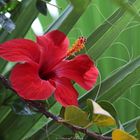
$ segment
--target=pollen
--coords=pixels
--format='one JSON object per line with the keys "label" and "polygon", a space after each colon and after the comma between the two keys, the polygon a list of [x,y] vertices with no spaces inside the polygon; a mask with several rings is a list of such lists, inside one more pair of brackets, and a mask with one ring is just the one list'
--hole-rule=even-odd
{"label": "pollen", "polygon": [[77,52],[81,51],[85,46],[86,40],[87,39],[83,37],[79,37],[68,51],[67,54],[67,56],[69,56],[73,55]]}

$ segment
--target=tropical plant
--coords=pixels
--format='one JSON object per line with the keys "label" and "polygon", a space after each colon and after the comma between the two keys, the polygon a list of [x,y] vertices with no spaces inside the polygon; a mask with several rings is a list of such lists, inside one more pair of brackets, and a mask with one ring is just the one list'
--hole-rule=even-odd
{"label": "tropical plant", "polygon": [[[140,0],[108,0],[104,1],[100,0],[71,0],[65,1],[61,0],[57,0],[55,5],[52,0],[12,0],[0,0],[0,23],[1,27],[0,32],[0,103],[0,140],[50,140],[59,139],[112,140],[134,140],[140,138],[140,128],[139,85],[140,66],[139,47],[139,22]],[[46,86],[43,82],[37,88],[38,82],[37,78],[38,74],[44,80],[54,77],[55,72],[63,78],[52,81],[53,85],[57,85],[61,80],[61,85],[58,91],[62,98],[54,93],[57,103],[54,99],[48,92],[55,89],[51,86]],[[31,26],[35,19],[41,22],[43,29],[43,35],[40,31],[41,36],[37,38],[37,42],[33,42],[36,29],[39,25],[35,27]],[[58,56],[64,51],[67,44],[63,39],[61,44],[59,38],[67,36],[70,40],[70,46],[73,46],[67,52],[61,59],[62,63],[67,63],[67,65],[61,63]],[[49,49],[41,49],[41,56],[37,47],[37,43],[41,46],[49,45],[61,47],[56,51],[52,49],[48,56]],[[77,99],[77,94],[70,94],[69,90],[74,91],[68,80],[64,79],[65,77],[74,80],[73,85],[79,93],[78,106]],[[54,74],[47,72],[48,77],[44,77],[44,70],[51,66],[55,63]],[[39,63],[39,56],[41,61],[40,73],[36,74],[37,67],[35,63]],[[53,18],[52,12],[54,7],[59,14],[57,18]],[[76,72],[76,79],[72,74],[75,69],[80,71]],[[31,82],[34,78],[37,84],[33,86]],[[94,85],[98,74],[98,79],[93,89],[90,84]],[[63,69],[71,71],[69,76]],[[30,46],[30,51],[26,52],[26,47]],[[21,56],[22,53],[28,54],[28,56]],[[44,88],[38,88],[44,84]],[[50,41],[45,42],[44,38]],[[19,62],[16,65],[12,62]],[[74,60],[75,65],[71,65]],[[86,72],[90,75],[86,77]],[[87,78],[83,80],[83,75]],[[67,88],[63,85],[69,85]],[[20,55],[16,52],[20,51]],[[41,102],[37,100],[42,99]],[[83,81],[81,82],[80,77]],[[33,95],[35,92],[36,96]],[[83,87],[82,89],[79,85]],[[29,88],[31,86],[34,88]]]}

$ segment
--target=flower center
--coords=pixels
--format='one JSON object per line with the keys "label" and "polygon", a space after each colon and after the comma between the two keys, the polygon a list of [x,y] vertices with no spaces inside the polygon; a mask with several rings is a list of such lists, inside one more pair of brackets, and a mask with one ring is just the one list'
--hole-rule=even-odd
{"label": "flower center", "polygon": [[67,55],[68,57],[72,55],[77,52],[78,52],[84,48],[85,46],[86,40],[87,39],[83,37],[79,37],[72,46],[72,48],[68,50]]}
{"label": "flower center", "polygon": [[46,80],[52,79],[56,76],[55,72],[49,72],[47,73],[39,72],[39,75],[41,79]]}

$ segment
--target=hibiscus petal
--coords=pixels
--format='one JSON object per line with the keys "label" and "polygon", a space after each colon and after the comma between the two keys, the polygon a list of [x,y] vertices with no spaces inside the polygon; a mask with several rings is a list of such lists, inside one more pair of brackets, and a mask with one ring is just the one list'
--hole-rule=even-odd
{"label": "hibiscus petal", "polygon": [[59,78],[61,79],[56,79],[55,82],[56,86],[56,90],[54,94],[55,98],[61,105],[65,107],[69,105],[74,105],[78,106],[78,101],[77,97],[78,99],[78,94],[77,92],[72,85],[69,79],[63,78]]}
{"label": "hibiscus petal", "polygon": [[2,44],[0,44],[0,57],[6,60],[14,62],[30,62],[32,61],[39,62],[40,52],[40,51],[36,43],[30,40],[26,39],[14,39],[9,41],[8,41]]}
{"label": "hibiscus petal", "polygon": [[41,69],[44,70],[48,71],[53,67],[61,60],[66,56],[67,50],[69,45],[69,41],[67,37],[66,38],[65,34],[57,30],[53,30],[55,31],[52,31],[48,33],[43,36],[38,36],[37,38],[37,42],[40,46],[42,50],[41,61],[40,60]]}
{"label": "hibiscus petal", "polygon": [[17,91],[18,95],[24,98],[24,99],[33,100],[43,100],[49,98],[52,94],[55,89],[49,81],[41,80],[38,74],[38,65],[36,63],[30,64],[31,63],[26,63],[24,64],[18,64],[14,67],[10,76],[10,80],[13,88]]}
{"label": "hibiscus petal", "polygon": [[65,77],[75,81],[81,86],[87,90],[91,89],[95,83],[97,79],[98,75],[98,71],[97,69],[90,58],[86,55],[80,55],[76,57],[72,60],[63,61],[57,65],[54,69],[54,71],[56,71],[57,76],[61,77]]}

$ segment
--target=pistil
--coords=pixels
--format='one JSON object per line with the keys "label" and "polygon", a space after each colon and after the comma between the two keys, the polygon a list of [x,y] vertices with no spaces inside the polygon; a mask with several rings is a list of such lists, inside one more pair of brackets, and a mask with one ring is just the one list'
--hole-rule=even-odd
{"label": "pistil", "polygon": [[87,39],[83,37],[79,37],[68,51],[67,53],[67,57],[68,57],[75,54],[75,53],[81,51],[85,46],[86,40]]}

